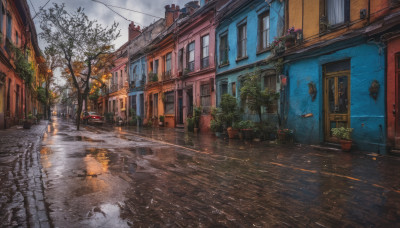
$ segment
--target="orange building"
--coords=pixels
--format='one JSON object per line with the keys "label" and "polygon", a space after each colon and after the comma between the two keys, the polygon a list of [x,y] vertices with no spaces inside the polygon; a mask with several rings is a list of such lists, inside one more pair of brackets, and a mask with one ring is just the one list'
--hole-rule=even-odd
{"label": "orange building", "polygon": [[147,83],[145,87],[145,124],[151,120],[154,124],[158,124],[160,116],[165,116],[165,127],[176,127],[176,108],[175,104],[176,90],[176,85],[177,72],[175,67],[176,56],[174,30],[179,14],[179,6],[172,5],[170,6],[166,6],[166,30],[159,35],[150,45],[150,50],[147,54],[148,77],[146,81]]}
{"label": "orange building", "polygon": [[0,41],[0,129],[6,128],[18,123],[28,113],[37,114],[41,109],[34,94],[29,88],[23,80],[16,72],[16,66],[12,59],[12,50],[9,46],[13,45],[29,56],[28,60],[31,63],[35,73],[34,73],[31,87],[35,90],[40,83],[39,76],[39,69],[38,65],[43,59],[37,41],[36,31],[29,11],[29,7],[26,0],[16,0],[14,1],[0,1],[0,31],[2,39]]}

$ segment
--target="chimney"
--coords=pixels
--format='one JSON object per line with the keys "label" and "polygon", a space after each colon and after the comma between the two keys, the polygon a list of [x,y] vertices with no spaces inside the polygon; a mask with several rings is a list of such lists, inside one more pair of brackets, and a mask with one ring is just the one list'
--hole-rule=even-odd
{"label": "chimney", "polygon": [[191,1],[185,4],[187,14],[191,15],[200,7],[199,2],[200,1]]}
{"label": "chimney", "polygon": [[134,22],[131,22],[129,26],[129,41],[132,40],[141,34],[141,31],[140,26],[135,26]]}
{"label": "chimney", "polygon": [[176,4],[171,4],[173,5],[166,5],[165,7],[165,11],[166,27],[168,27],[173,24],[176,19],[178,19],[179,15],[180,7],[175,5]]}

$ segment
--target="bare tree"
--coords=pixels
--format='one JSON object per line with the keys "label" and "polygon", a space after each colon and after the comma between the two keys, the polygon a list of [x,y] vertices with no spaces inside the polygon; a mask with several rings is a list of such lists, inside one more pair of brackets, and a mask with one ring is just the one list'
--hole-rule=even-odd
{"label": "bare tree", "polygon": [[113,26],[104,28],[95,20],[90,20],[84,12],[84,9],[80,8],[73,12],[66,12],[64,4],[60,5],[54,3],[52,7],[44,11],[41,15],[41,27],[42,31],[40,35],[61,59],[72,81],[77,93],[78,105],[76,120],[77,130],[79,130],[80,124],[80,118],[82,111],[83,101],[86,100],[90,91],[90,81],[93,75],[94,67],[102,56],[111,53],[113,48],[111,42],[120,36],[117,30],[118,24],[114,22]]}

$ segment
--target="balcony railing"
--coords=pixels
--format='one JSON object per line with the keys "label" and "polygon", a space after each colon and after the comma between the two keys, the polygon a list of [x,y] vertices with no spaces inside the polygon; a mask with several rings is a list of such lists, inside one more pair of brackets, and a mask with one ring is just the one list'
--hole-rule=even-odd
{"label": "balcony railing", "polygon": [[172,77],[171,71],[167,71],[163,73],[163,79],[164,81],[167,80],[171,79]]}

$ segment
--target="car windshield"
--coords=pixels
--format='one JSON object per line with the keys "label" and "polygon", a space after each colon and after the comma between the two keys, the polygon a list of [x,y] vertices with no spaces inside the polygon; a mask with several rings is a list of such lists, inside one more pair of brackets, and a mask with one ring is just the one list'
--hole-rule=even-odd
{"label": "car windshield", "polygon": [[95,112],[90,112],[87,114],[92,115],[99,115]]}

